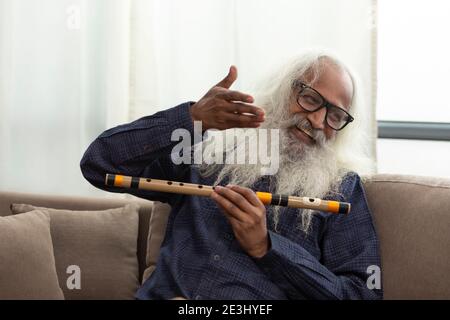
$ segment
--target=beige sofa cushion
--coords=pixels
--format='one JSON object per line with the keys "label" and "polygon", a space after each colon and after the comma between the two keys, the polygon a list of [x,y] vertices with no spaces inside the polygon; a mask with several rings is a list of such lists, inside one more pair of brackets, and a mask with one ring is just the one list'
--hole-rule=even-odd
{"label": "beige sofa cushion", "polygon": [[[138,276],[137,246],[138,224],[138,215],[139,205],[129,204],[122,208],[99,211],[75,211],[41,208],[44,212],[48,212],[50,219],[51,235],[53,240],[54,252],[58,277],[66,299],[133,299],[139,285]],[[32,205],[14,204],[11,207],[13,214],[23,213],[35,209]],[[76,271],[79,266],[81,289],[74,288]]]}
{"label": "beige sofa cushion", "polygon": [[152,201],[147,200],[128,195],[124,198],[119,194],[109,194],[111,197],[84,197],[64,195],[46,194],[35,194],[0,191],[0,215],[11,215],[10,207],[12,203],[24,203],[42,207],[68,210],[85,211],[96,211],[122,207],[128,204],[134,203],[139,205],[139,222],[138,245],[137,244],[139,267],[139,274],[141,280],[146,266],[147,245],[149,226],[149,222],[151,215],[153,205]]}
{"label": "beige sofa cushion", "polygon": [[149,225],[150,223],[147,245],[147,267],[144,272],[143,277],[143,282],[148,278],[155,269],[156,265],[159,255],[160,247],[164,239],[166,228],[167,223],[171,208],[169,204],[155,201],[153,205],[153,210],[152,214]]}
{"label": "beige sofa cushion", "polygon": [[450,181],[445,179],[395,175],[377,175],[366,181],[365,186],[370,208],[373,214],[380,242],[382,262],[382,274],[385,299],[450,299]]}
{"label": "beige sofa cushion", "polygon": [[54,253],[50,231],[50,219],[47,213],[37,210],[22,215],[14,216],[0,217],[0,300],[5,299],[64,299],[63,293],[59,286],[55,265]]}

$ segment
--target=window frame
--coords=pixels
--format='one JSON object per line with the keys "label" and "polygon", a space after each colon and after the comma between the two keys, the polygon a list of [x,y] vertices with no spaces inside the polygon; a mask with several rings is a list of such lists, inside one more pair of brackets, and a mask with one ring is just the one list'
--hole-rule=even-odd
{"label": "window frame", "polygon": [[378,120],[378,138],[385,139],[397,139],[420,140],[443,141],[450,141],[450,123],[424,122],[398,121],[392,121]]}

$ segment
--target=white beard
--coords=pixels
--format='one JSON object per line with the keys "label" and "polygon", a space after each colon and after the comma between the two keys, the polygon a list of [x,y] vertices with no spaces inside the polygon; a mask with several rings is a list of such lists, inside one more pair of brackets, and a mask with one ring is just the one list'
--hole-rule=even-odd
{"label": "white beard", "polygon": [[[287,128],[297,125],[302,128],[312,129],[309,121],[296,114],[289,119],[275,123],[265,122],[261,128],[280,128],[279,152],[280,151],[278,172],[273,177],[273,183],[270,187],[270,193],[321,198],[329,194],[337,194],[341,181],[347,170],[339,168],[333,147],[334,140],[326,141],[322,131],[313,130],[312,134],[316,142],[312,147],[300,141],[289,132]],[[251,188],[262,177],[260,164],[237,164],[209,165],[203,164],[199,166],[200,174],[206,176],[219,172],[214,185],[219,184],[224,178],[229,177],[229,183]],[[299,210],[299,228],[307,232],[310,226],[313,211],[307,209]],[[274,228],[277,229],[281,206],[272,206]],[[248,145],[245,149],[248,156]],[[226,157],[234,155],[230,153]]]}

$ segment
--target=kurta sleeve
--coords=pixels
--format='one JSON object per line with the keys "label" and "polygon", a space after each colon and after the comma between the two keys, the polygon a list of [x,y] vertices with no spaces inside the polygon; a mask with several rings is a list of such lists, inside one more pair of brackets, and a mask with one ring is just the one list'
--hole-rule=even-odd
{"label": "kurta sleeve", "polygon": [[[121,125],[107,130],[92,142],[82,157],[80,165],[83,176],[94,186],[103,190],[122,193],[126,192],[146,199],[170,203],[176,196],[165,193],[133,189],[124,189],[105,185],[105,177],[107,173],[167,180],[184,181],[188,178],[189,164],[175,164],[171,159],[172,148],[180,141],[171,141],[172,133],[177,129],[187,130],[191,139],[194,135],[194,125],[189,110],[191,103],[189,102],[142,118],[128,124]],[[188,143],[192,145],[192,139]]]}

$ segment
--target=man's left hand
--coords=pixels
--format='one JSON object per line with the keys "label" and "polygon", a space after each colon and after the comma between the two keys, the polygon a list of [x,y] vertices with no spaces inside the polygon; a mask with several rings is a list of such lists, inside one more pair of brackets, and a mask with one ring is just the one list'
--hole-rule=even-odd
{"label": "man's left hand", "polygon": [[269,240],[266,222],[266,210],[264,205],[261,201],[251,189],[241,187],[233,185],[229,185],[225,187],[216,186],[215,191],[211,194],[211,198],[216,202],[228,219],[233,229],[236,238],[243,249],[252,257],[259,258],[265,255],[269,249]]}

